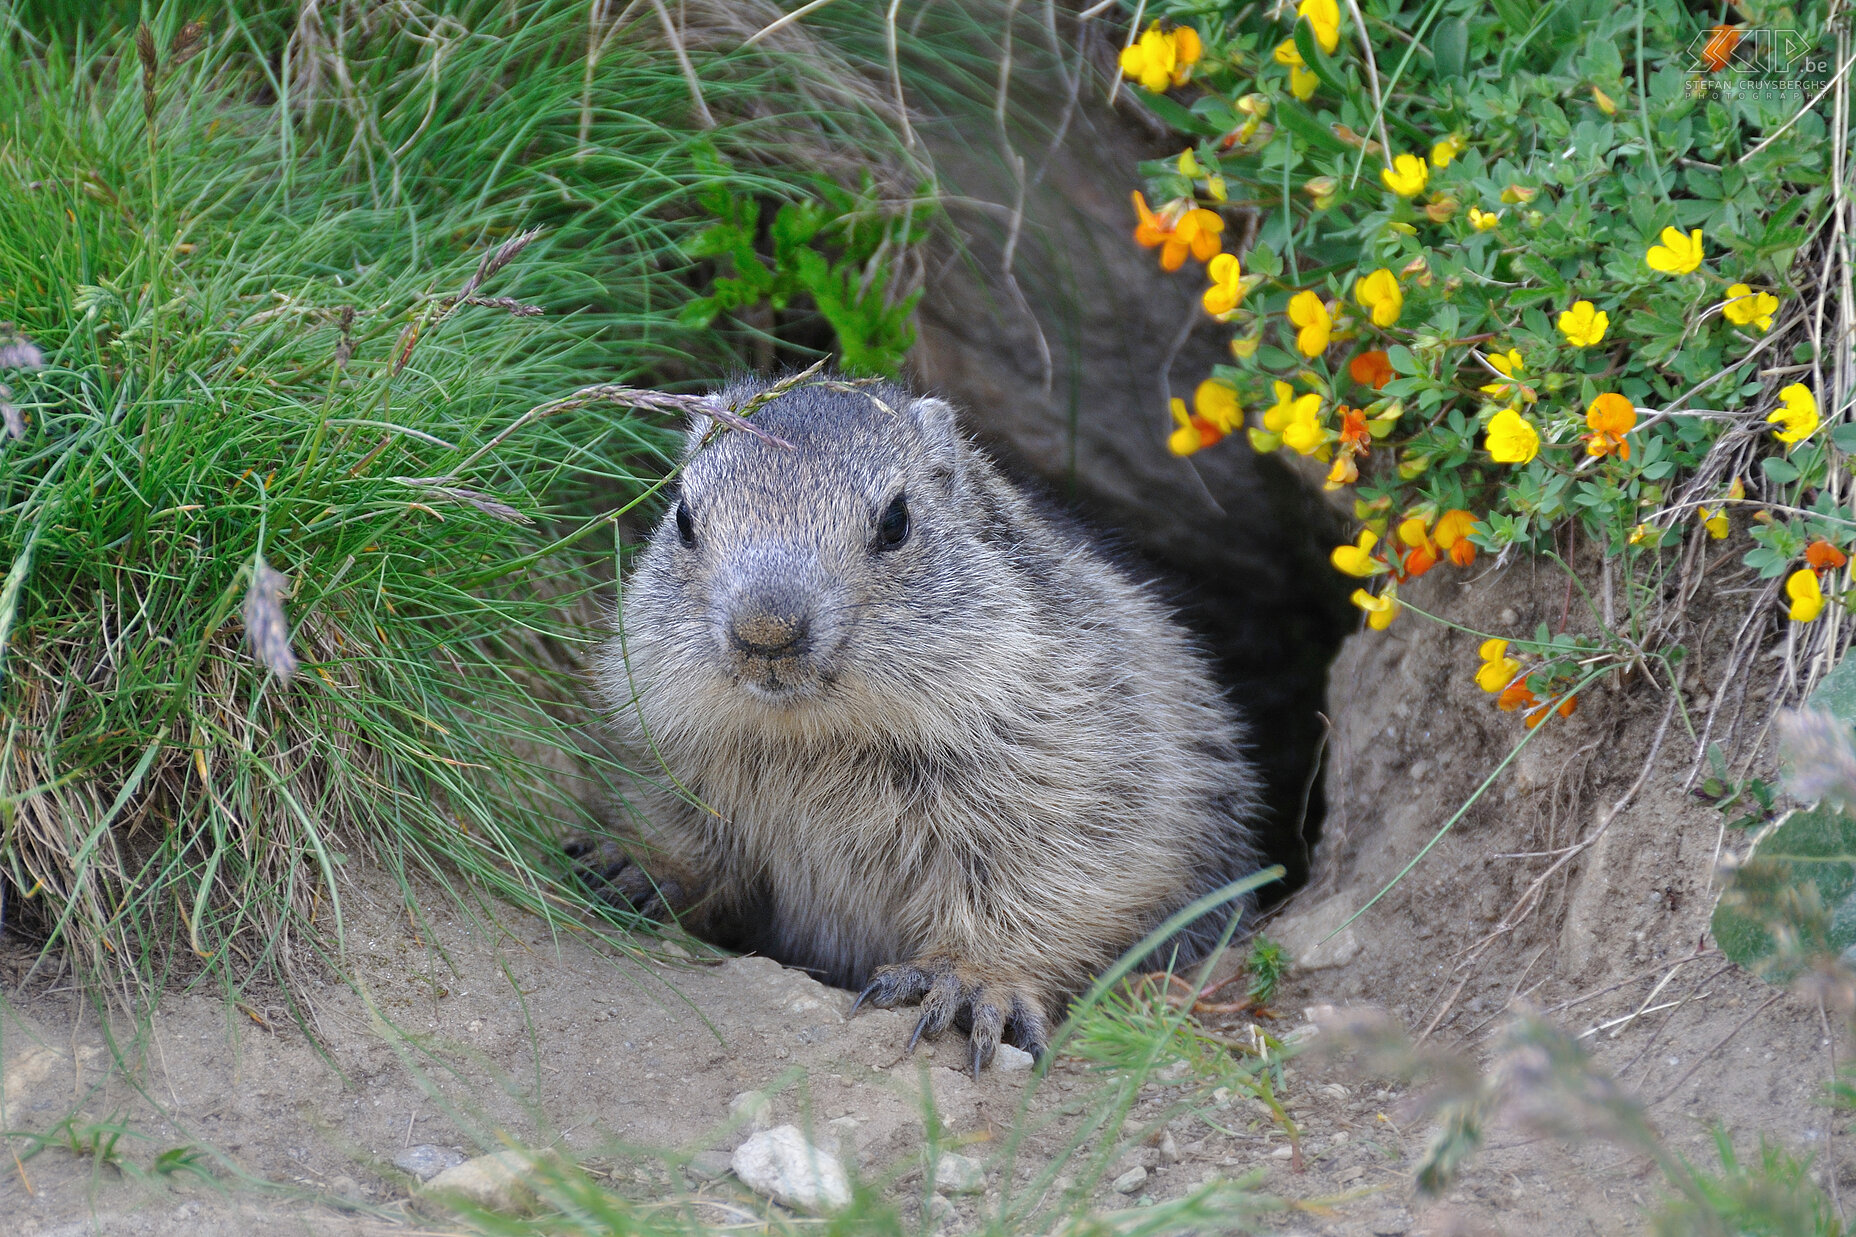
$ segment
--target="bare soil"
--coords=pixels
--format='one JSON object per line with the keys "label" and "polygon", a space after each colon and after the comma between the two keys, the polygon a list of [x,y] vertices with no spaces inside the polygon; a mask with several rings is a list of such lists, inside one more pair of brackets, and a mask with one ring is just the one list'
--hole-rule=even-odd
{"label": "bare soil", "polygon": [[[750,1130],[743,1093],[772,1098],[762,1121],[796,1123],[922,1217],[925,1079],[937,1119],[962,1152],[989,1164],[985,1191],[952,1199],[954,1211],[925,1226],[968,1230],[1068,1154],[1078,1114],[1106,1080],[1060,1058],[1049,1076],[961,1072],[961,1045],[950,1038],[909,1055],[907,1011],[867,1011],[847,1021],[850,996],[764,959],[642,961],[505,913],[486,928],[429,890],[416,928],[394,884],[363,868],[346,893],[350,987],[332,983],[258,1009],[210,993],[172,994],[142,1026],[113,1020],[107,1037],[93,1007],[56,980],[20,984],[33,951],[0,943],[0,1124],[14,1157],[61,1127],[53,1148],[0,1166],[0,1230],[12,1234],[450,1231],[458,1225],[412,1201],[394,1156],[417,1143],[474,1154],[510,1143],[556,1147],[634,1199],[697,1199],[709,1224],[738,1223],[754,1203],[737,1181],[680,1166],[693,1152],[729,1149]],[[1306,1006],[1378,1005],[1427,1045],[1487,1062],[1517,1010],[1544,1011],[1645,1105],[1653,1126],[1681,1153],[1702,1164],[1711,1122],[1729,1127],[1744,1151],[1761,1132],[1814,1159],[1817,1178],[1843,1192],[1854,1187],[1846,1140],[1818,1098],[1846,1050],[1834,1015],[1766,986],[1720,959],[1706,935],[1718,853],[1740,843],[1710,805],[1683,789],[1697,747],[1669,698],[1641,682],[1589,691],[1572,717],[1547,725],[1411,872],[1349,926],[1340,925],[1403,870],[1526,732],[1472,683],[1477,636],[1405,616],[1388,632],[1356,636],[1334,669],[1327,839],[1315,857],[1316,880],[1265,928],[1301,960],[1265,1026],[1284,1036]],[[1333,1060],[1304,1056],[1291,1066],[1285,1104],[1301,1132],[1299,1165],[1280,1126],[1253,1100],[1231,1097],[1196,1116],[1167,1114],[1178,1093],[1171,1078],[1154,1078],[1117,1138],[1093,1201],[1106,1213],[1176,1197],[1216,1178],[1262,1171],[1260,1189],[1302,1205],[1267,1220],[1264,1229],[1302,1234],[1637,1232],[1643,1209],[1664,1190],[1647,1157],[1594,1137],[1542,1138],[1530,1124],[1503,1120],[1455,1185],[1434,1201],[1416,1198],[1411,1173],[1431,1134],[1409,1091]],[[1558,596],[1524,568],[1484,574],[1472,590],[1440,570],[1407,592],[1423,608],[1479,630],[1560,621]],[[1683,700],[1693,717],[1705,717],[1727,667],[1706,640],[1689,666]],[[190,1145],[208,1150],[210,1177],[152,1171],[161,1152]],[[1739,744],[1756,740],[1760,675],[1735,672],[1726,687],[1751,705]],[[1112,1179],[1136,1165],[1149,1175],[1132,1193],[1113,1190]],[[1055,1188],[1095,1179],[1076,1155]],[[96,1155],[100,1130],[122,1128],[113,1159]]]}

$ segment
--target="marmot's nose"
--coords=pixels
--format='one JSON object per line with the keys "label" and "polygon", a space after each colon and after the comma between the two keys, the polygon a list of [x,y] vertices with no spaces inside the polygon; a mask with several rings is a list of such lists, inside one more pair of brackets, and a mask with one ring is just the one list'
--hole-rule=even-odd
{"label": "marmot's nose", "polygon": [[760,604],[742,604],[737,607],[729,622],[729,638],[736,649],[750,656],[769,658],[793,655],[804,651],[809,635],[809,617],[804,606],[789,598],[762,597],[750,599]]}

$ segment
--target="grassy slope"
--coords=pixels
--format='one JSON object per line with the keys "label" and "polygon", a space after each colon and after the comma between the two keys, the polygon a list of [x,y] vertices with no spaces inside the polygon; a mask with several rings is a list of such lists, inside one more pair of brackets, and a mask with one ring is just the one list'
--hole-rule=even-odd
{"label": "grassy slope", "polygon": [[[570,713],[537,702],[571,685],[510,677],[540,639],[589,640],[566,606],[593,585],[592,558],[612,551],[601,506],[635,498],[662,469],[663,431],[603,408],[537,422],[436,489],[395,479],[449,477],[485,441],[531,406],[587,383],[629,379],[671,359],[719,368],[713,336],[678,328],[681,218],[705,184],[784,194],[792,186],[716,158],[762,140],[753,128],[704,131],[691,123],[691,88],[673,58],[642,51],[635,33],[588,32],[585,5],[457,2],[385,15],[325,14],[321,27],[293,30],[292,9],[219,17],[191,50],[178,45],[180,5],[157,13],[152,117],[130,25],[72,28],[0,5],[0,312],[45,352],[43,372],[1,375],[30,421],[22,440],[0,440],[0,557],[20,584],[2,599],[4,720],[0,742],[0,915],[56,931],[86,965],[125,977],[184,960],[238,974],[284,962],[304,922],[339,916],[338,869],[352,850],[450,872],[536,908],[559,895],[534,857],[574,810],[542,768],[513,752],[580,754]],[[246,649],[241,612],[259,559],[285,574],[297,675],[270,677]],[[546,309],[539,317],[449,300],[496,247],[528,227],[541,234],[478,292]],[[764,106],[764,84],[739,70],[704,83],[707,104],[724,116],[734,94]]]}

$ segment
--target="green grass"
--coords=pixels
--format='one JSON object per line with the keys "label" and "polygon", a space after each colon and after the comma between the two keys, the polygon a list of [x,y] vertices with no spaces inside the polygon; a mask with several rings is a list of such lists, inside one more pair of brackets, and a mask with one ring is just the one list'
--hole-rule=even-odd
{"label": "green grass", "polygon": [[[676,321],[693,292],[683,249],[703,189],[791,198],[807,181],[747,162],[794,128],[772,92],[804,70],[770,60],[698,61],[704,105],[724,123],[704,129],[679,64],[630,31],[588,30],[586,5],[457,1],[360,16],[325,5],[320,28],[296,29],[294,5],[225,8],[188,47],[178,3],[156,9],[144,58],[129,24],[106,15],[85,26],[0,2],[0,315],[44,352],[43,370],[0,374],[28,421],[21,439],[0,438],[0,911],[130,997],[166,976],[287,974],[341,926],[342,866],[365,857],[544,913],[564,903],[553,843],[585,816],[557,769],[599,785],[613,772],[588,745],[573,660],[602,627],[591,591],[611,569],[617,514],[663,476],[671,427],[600,405],[536,422],[476,459],[478,448],[531,407],[590,383],[717,373],[734,363],[717,335]],[[261,565],[285,575],[281,603],[295,676],[270,674],[244,630]],[[807,132],[869,136],[862,117],[795,103]],[[458,296],[496,249],[529,228],[539,233],[467,299]]]}

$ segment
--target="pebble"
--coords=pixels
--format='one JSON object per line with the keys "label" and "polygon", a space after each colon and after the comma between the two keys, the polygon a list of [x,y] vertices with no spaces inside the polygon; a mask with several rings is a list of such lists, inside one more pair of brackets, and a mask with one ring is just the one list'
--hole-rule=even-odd
{"label": "pebble", "polygon": [[1029,1071],[1034,1066],[1036,1058],[1031,1054],[1009,1044],[999,1044],[995,1050],[993,1067],[997,1072],[1006,1073]]}
{"label": "pebble", "polygon": [[729,1109],[731,1119],[750,1132],[758,1132],[768,1129],[771,1124],[772,1107],[770,1098],[760,1091],[748,1091],[737,1094],[730,1102]]}
{"label": "pebble", "polygon": [[685,1166],[685,1171],[694,1181],[703,1182],[715,1180],[727,1174],[731,1169],[731,1157],[729,1153],[715,1150],[708,1150],[696,1153]]}
{"label": "pebble", "polygon": [[438,1173],[422,1187],[422,1193],[436,1197],[449,1197],[471,1206],[511,1216],[526,1216],[537,1208],[539,1199],[524,1179],[533,1173],[533,1160],[528,1153],[512,1149],[481,1156],[461,1162]]}
{"label": "pebble", "polygon": [[956,1219],[958,1212],[954,1204],[948,1199],[939,1194],[932,1194],[929,1199],[926,1206],[927,1217],[932,1225],[939,1226],[950,1224]]}
{"label": "pebble", "polygon": [[982,1191],[985,1185],[985,1169],[979,1161],[969,1157],[952,1153],[944,1153],[937,1161],[934,1180],[936,1190],[954,1194],[975,1193]]}
{"label": "pebble", "polygon": [[1148,1171],[1145,1167],[1137,1166],[1115,1178],[1112,1187],[1116,1192],[1123,1194],[1132,1194],[1140,1190],[1145,1184],[1148,1178]]}
{"label": "pebble", "polygon": [[787,1207],[817,1213],[842,1209],[852,1200],[844,1168],[836,1157],[810,1144],[795,1126],[784,1125],[752,1135],[734,1151],[730,1164],[737,1177],[749,1188]]}
{"label": "pebble", "polygon": [[1158,1145],[1158,1153],[1160,1161],[1165,1164],[1177,1164],[1181,1158],[1179,1147],[1171,1129],[1166,1129],[1163,1134]]}
{"label": "pebble", "polygon": [[393,1157],[393,1165],[422,1182],[427,1181],[441,1172],[465,1161],[466,1157],[458,1149],[428,1144],[418,1144],[404,1148]]}

